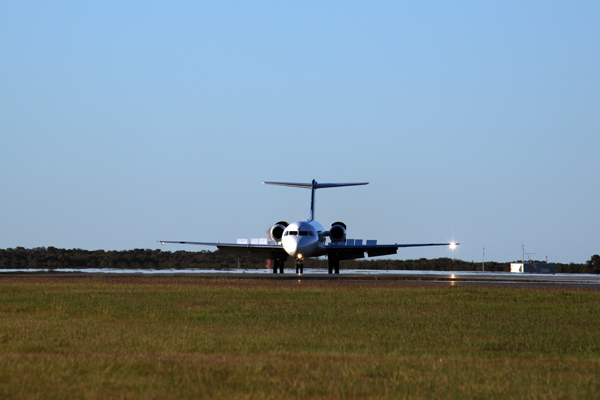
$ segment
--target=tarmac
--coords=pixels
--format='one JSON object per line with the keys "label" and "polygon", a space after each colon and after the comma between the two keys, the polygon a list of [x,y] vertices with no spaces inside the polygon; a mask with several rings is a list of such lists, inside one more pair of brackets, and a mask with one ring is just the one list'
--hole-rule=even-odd
{"label": "tarmac", "polygon": [[492,272],[451,272],[429,271],[387,271],[357,270],[343,271],[339,274],[330,274],[320,270],[308,270],[303,274],[296,274],[291,271],[283,274],[279,273],[275,274],[268,270],[227,270],[223,271],[213,270],[80,270],[65,270],[52,271],[38,270],[6,270],[0,272],[0,277],[5,276],[58,276],[62,277],[99,275],[104,276],[189,276],[208,279],[231,279],[285,281],[301,281],[343,282],[412,285],[417,284],[449,286],[493,286],[543,288],[574,288],[600,290],[600,275],[584,274],[539,274]]}

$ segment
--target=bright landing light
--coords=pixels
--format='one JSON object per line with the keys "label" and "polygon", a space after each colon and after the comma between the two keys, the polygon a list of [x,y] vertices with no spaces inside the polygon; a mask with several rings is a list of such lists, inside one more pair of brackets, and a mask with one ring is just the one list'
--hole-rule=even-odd
{"label": "bright landing light", "polygon": [[454,250],[457,246],[458,245],[454,242],[452,242],[449,244],[449,248],[452,250]]}

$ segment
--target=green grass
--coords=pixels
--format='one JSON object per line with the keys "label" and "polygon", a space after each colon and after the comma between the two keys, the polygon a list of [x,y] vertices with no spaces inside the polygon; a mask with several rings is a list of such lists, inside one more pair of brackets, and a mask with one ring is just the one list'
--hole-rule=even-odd
{"label": "green grass", "polygon": [[4,277],[0,277],[0,398],[73,399],[136,398],[221,398],[225,399],[344,398],[600,398],[600,292],[580,290],[434,287],[382,284],[254,281],[161,277]]}

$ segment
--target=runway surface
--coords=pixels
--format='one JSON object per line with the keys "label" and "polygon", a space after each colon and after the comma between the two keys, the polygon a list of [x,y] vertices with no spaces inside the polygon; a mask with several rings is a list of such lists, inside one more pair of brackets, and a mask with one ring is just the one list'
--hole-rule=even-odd
{"label": "runway surface", "polygon": [[275,274],[270,270],[243,270],[239,269],[219,270],[125,270],[103,269],[59,269],[51,271],[38,270],[0,270],[0,277],[5,276],[85,276],[89,275],[146,276],[190,276],[207,278],[278,280],[309,281],[317,281],[396,284],[424,284],[450,286],[474,286],[537,287],[572,288],[580,288],[600,290],[600,275],[584,274],[533,274],[498,272],[473,272],[407,271],[355,270],[344,270],[339,274],[329,274],[323,270],[306,269],[304,274],[298,275],[292,271],[282,274]]}

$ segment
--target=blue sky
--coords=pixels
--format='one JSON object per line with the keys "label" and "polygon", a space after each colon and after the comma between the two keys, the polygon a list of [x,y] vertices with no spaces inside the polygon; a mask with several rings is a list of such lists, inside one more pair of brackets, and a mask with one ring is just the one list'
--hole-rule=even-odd
{"label": "blue sky", "polygon": [[308,218],[310,191],[262,185],[262,180],[338,182],[369,181],[369,186],[318,190],[316,217],[324,226],[339,220],[346,222],[350,238],[377,239],[382,243],[461,241],[461,247],[453,253],[446,249],[401,249],[398,258],[445,257],[481,261],[484,246],[487,261],[519,260],[522,244],[539,259],[560,262],[583,262],[600,251],[600,73],[600,4],[596,1],[563,1],[253,2],[3,1],[0,5],[0,180],[0,248],[53,246],[64,248],[107,249],[158,248],[157,240],[234,241],[238,238],[264,237],[274,221]]}

